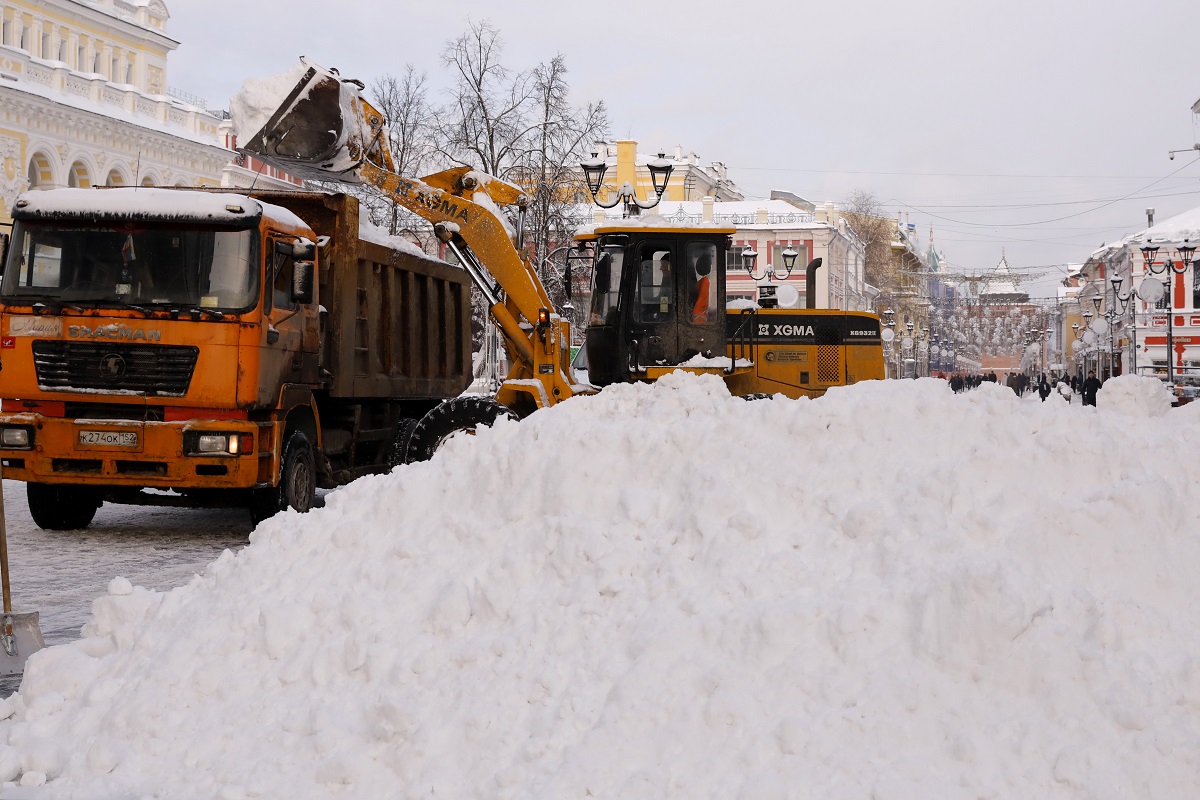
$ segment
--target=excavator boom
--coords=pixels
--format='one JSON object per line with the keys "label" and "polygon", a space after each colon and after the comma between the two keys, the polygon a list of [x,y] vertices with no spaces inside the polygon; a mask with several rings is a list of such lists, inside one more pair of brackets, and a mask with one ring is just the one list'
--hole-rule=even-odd
{"label": "excavator boom", "polygon": [[493,319],[504,334],[513,368],[497,396],[499,402],[532,410],[570,397],[575,391],[569,367],[570,330],[567,321],[552,313],[553,305],[535,270],[514,245],[512,232],[500,214],[499,205],[525,205],[526,197],[519,188],[492,176],[462,166],[419,179],[397,175],[387,145],[388,137],[384,117],[361,96],[362,83],[341,78],[336,71],[307,64],[303,76],[240,149],[293,175],[314,180],[360,183],[372,186],[393,201],[433,223],[437,236],[453,250],[487,299]]}

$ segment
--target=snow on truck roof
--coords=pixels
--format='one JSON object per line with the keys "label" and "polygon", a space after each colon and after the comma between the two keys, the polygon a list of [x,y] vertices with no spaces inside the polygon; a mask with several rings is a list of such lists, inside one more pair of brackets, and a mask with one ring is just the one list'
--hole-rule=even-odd
{"label": "snow on truck roof", "polygon": [[248,227],[256,224],[265,215],[285,226],[308,229],[309,225],[288,209],[235,193],[148,187],[123,187],[98,189],[71,188],[29,191],[21,195],[13,206],[14,219],[143,220],[222,224]]}

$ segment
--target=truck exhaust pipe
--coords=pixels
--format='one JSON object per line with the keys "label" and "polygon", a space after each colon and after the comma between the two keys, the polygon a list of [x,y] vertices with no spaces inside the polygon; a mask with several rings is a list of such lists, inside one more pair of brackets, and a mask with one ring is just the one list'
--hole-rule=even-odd
{"label": "truck exhaust pipe", "polygon": [[254,112],[263,107],[275,109],[264,125],[237,149],[297,177],[323,181],[360,182],[354,171],[366,160],[390,172],[394,171],[387,145],[387,133],[383,116],[361,96],[362,83],[341,78],[336,70],[329,70],[301,61],[307,68],[297,84],[282,96],[269,85],[260,86],[257,93],[241,92],[231,105],[236,129],[261,117]]}
{"label": "truck exhaust pipe", "polygon": [[823,261],[822,257],[816,257],[806,266],[806,308],[811,309],[816,307],[816,291],[815,278],[816,270],[822,265]]}

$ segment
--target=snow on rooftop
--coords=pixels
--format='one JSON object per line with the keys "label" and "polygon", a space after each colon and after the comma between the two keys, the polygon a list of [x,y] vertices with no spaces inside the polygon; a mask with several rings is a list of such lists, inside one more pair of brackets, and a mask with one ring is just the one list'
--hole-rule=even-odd
{"label": "snow on rooftop", "polygon": [[1165,220],[1128,238],[1132,244],[1139,247],[1146,242],[1161,245],[1176,245],[1183,244],[1186,239],[1192,246],[1200,245],[1200,206]]}
{"label": "snow on rooftop", "polygon": [[[160,121],[139,113],[132,113],[119,106],[97,103],[87,98],[56,90],[28,80],[3,83],[4,88],[38,96],[62,106],[116,120],[148,130],[214,148],[224,150],[215,134],[209,135],[196,132],[183,125]],[[163,100],[182,109],[194,109],[195,107],[170,97],[145,94],[138,91],[139,95],[155,101]],[[197,109],[201,114],[210,115],[207,110]],[[88,78],[91,73],[76,73]]]}
{"label": "snow on rooftop", "polygon": [[[769,215],[793,215],[798,219],[805,219],[813,227],[827,227],[827,223],[813,221],[813,214],[789,202],[782,200],[747,200],[743,201],[714,201],[714,213],[721,215],[756,215],[759,210],[765,209]],[[663,200],[656,211],[664,216],[669,217],[679,211],[688,214],[701,214],[703,209],[703,201],[679,201]]]}
{"label": "snow on rooftop", "polygon": [[454,441],[433,460],[356,482],[328,496],[326,508],[268,519],[239,554],[227,552],[185,587],[157,594],[114,578],[79,640],[32,656],[20,692],[0,704],[0,778],[33,787],[50,780],[40,798],[191,797],[783,798],[788,797],[964,798],[1195,797],[1200,791],[1200,647],[1192,615],[1200,600],[1200,506],[1187,465],[1200,447],[1200,403],[1168,410],[1157,380],[1125,377],[1101,390],[1097,409],[1027,398],[990,384],[958,396],[938,380],[864,382],[810,401],[731,398],[719,378],[672,375],[653,385],[620,385]]}

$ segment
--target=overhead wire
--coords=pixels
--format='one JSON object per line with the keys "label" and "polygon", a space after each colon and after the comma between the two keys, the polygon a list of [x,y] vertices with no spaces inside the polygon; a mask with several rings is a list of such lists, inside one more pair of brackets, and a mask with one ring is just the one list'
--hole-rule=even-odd
{"label": "overhead wire", "polygon": [[963,220],[957,220],[942,216],[909,204],[897,198],[891,198],[888,202],[894,201],[905,207],[939,220],[970,226],[995,228],[1000,227],[1028,227],[1071,219],[1091,213],[1119,202],[1131,199],[1152,187],[1200,161],[1200,156],[1168,174],[1135,191],[1124,196],[1103,202],[1094,208],[1084,210],[1077,213],[1040,221],[1017,223],[979,223]]}

